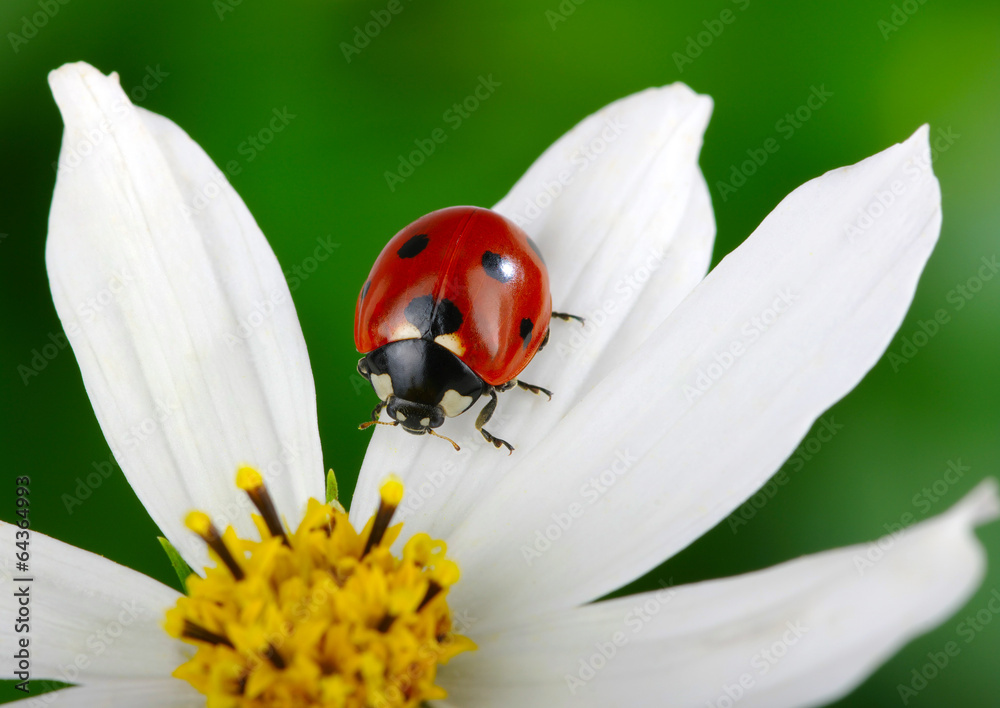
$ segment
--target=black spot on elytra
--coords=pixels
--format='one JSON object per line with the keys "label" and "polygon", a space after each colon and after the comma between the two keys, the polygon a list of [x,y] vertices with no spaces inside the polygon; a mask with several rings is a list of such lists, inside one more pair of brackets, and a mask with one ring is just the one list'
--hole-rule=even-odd
{"label": "black spot on elytra", "polygon": [[415,257],[425,249],[429,241],[429,237],[426,233],[413,236],[409,239],[398,249],[397,253],[400,258],[406,259]]}
{"label": "black spot on elytra", "polygon": [[502,283],[506,283],[513,279],[515,272],[515,266],[510,260],[487,250],[482,257],[482,265],[487,274],[491,277]]}
{"label": "black spot on elytra", "polygon": [[361,294],[361,298],[363,301],[366,297],[369,290],[371,284],[371,280],[368,280],[363,287],[363,289]]}
{"label": "black spot on elytra", "polygon": [[431,340],[443,334],[449,334],[458,330],[462,323],[463,319],[462,313],[454,303],[446,298],[436,302],[430,294],[413,299],[406,307],[404,311],[405,318],[419,330],[422,338]]}
{"label": "black spot on elytra", "polygon": [[545,260],[543,255],[534,240],[529,237],[527,240],[529,245],[542,262],[545,265]]}
{"label": "black spot on elytra", "polygon": [[521,320],[519,334],[524,341],[522,347],[526,348],[530,340],[533,329],[533,321],[529,318],[524,318]]}

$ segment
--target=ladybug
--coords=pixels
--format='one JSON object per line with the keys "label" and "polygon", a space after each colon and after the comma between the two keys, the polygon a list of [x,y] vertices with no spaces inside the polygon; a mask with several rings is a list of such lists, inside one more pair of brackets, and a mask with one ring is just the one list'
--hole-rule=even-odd
{"label": "ladybug", "polygon": [[[483,208],[463,206],[441,209],[422,217],[396,234],[381,252],[358,296],[355,321],[355,344],[362,356],[357,369],[371,384],[380,400],[362,429],[377,424],[402,426],[408,433],[438,435],[433,429],[468,410],[482,395],[491,397],[476,420],[476,427],[488,442],[513,452],[513,446],[484,429],[497,407],[497,393],[516,387],[551,398],[551,391],[516,378],[548,340],[550,317],[583,321],[580,317],[552,311],[548,272],[536,245],[521,228],[498,213]],[[392,423],[377,420],[385,408]]]}

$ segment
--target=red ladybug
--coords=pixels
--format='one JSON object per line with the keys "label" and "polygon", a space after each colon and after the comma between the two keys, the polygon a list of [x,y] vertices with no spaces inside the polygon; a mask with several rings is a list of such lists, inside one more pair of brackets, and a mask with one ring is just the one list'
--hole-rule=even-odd
{"label": "red ladybug", "polygon": [[362,354],[357,371],[370,381],[380,400],[362,429],[375,424],[385,407],[393,423],[416,435],[431,434],[448,417],[456,417],[470,408],[483,394],[492,397],[477,417],[476,427],[488,442],[513,450],[512,446],[483,429],[497,407],[497,393],[517,386],[537,394],[552,392],[516,378],[548,340],[550,317],[582,320],[575,316],[552,312],[547,269],[537,247],[522,229],[492,210],[474,207],[452,207],[429,213],[397,233],[381,252],[360,292],[356,309],[355,343]]}

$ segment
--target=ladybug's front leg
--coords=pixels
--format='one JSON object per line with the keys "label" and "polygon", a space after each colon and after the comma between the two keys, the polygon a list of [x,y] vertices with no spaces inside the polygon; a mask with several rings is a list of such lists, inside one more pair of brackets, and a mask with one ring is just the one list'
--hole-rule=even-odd
{"label": "ladybug's front leg", "polygon": [[380,400],[378,404],[374,408],[372,412],[371,419],[373,421],[378,421],[381,413],[387,404],[387,402]]}
{"label": "ladybug's front leg", "polygon": [[545,388],[527,383],[517,379],[517,386],[525,390],[533,393],[537,395],[544,394],[551,400],[552,396],[552,392]]}
{"label": "ladybug's front leg", "polygon": [[[486,440],[499,449],[502,445],[507,447],[510,453],[514,450],[513,446],[509,443],[501,439],[497,438],[487,431],[483,427],[491,418],[497,406],[498,400],[496,387],[490,387],[488,392],[491,399],[484,407],[477,418],[476,427]],[[512,386],[514,382],[509,382],[503,385],[502,390],[506,390]]]}

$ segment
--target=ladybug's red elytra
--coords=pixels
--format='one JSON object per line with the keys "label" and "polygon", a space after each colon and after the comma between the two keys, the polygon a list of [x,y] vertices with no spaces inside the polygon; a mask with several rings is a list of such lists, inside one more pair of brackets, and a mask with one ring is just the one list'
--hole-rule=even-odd
{"label": "ladybug's red elytra", "polygon": [[483,208],[462,206],[438,210],[422,217],[396,234],[381,252],[359,294],[355,322],[355,343],[362,356],[357,371],[369,380],[380,400],[362,429],[377,423],[383,408],[393,420],[385,425],[400,425],[411,434],[434,434],[445,418],[461,415],[485,394],[491,398],[477,418],[476,427],[488,442],[513,450],[512,445],[483,429],[497,407],[497,393],[517,386],[531,392],[551,396],[551,392],[516,378],[548,340],[550,317],[583,320],[575,316],[552,312],[547,268],[535,244],[519,226],[497,213]]}

